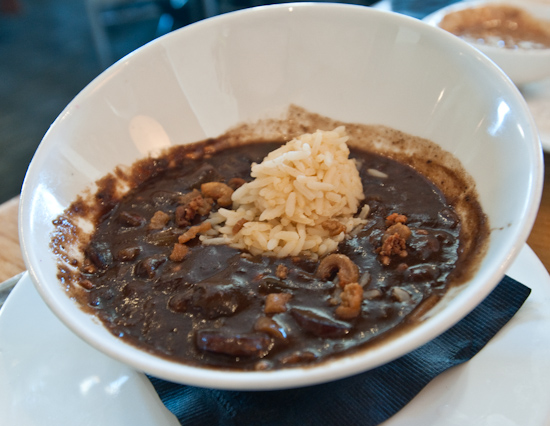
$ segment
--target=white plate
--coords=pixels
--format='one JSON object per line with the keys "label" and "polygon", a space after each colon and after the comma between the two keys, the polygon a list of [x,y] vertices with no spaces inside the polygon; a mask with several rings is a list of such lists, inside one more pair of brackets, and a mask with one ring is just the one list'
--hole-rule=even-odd
{"label": "white plate", "polygon": [[[144,375],[102,354],[76,337],[53,315],[42,301],[26,275],[13,291],[0,314],[0,423],[5,426],[113,425],[122,426],[158,425],[177,426],[178,422],[163,406],[151,385]],[[509,275],[532,288],[533,292],[520,311],[474,359],[441,375],[433,381],[405,408],[383,425],[388,426],[466,425],[471,426],[546,426],[550,424],[550,340],[547,335],[550,328],[550,277],[542,264],[526,245],[509,271]]]}

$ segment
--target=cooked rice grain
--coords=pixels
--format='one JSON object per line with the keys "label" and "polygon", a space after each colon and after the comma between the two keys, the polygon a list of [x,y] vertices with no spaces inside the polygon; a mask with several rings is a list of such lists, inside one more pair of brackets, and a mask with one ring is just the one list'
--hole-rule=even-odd
{"label": "cooked rice grain", "polygon": [[[341,126],[331,131],[318,131],[300,136],[268,154],[260,164],[253,163],[251,170],[252,181],[244,184],[232,193],[233,210],[221,208],[209,218],[215,232],[200,236],[204,244],[228,244],[236,248],[247,250],[253,254],[262,254],[280,257],[293,256],[303,253],[321,256],[335,250],[339,242],[356,227],[367,222],[365,217],[354,217],[364,197],[362,185],[355,160],[350,159],[345,128]],[[345,226],[346,231],[332,237],[322,225],[327,219],[337,220]],[[237,233],[233,235],[233,226],[242,219],[247,220]]]}

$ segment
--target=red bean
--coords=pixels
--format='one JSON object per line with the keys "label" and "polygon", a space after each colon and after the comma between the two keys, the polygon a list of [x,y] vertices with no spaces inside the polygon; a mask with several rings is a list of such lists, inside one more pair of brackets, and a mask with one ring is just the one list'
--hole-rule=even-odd
{"label": "red bean", "polygon": [[115,256],[116,260],[123,261],[129,261],[135,259],[139,254],[141,250],[142,249],[138,246],[134,246],[136,247],[130,247],[119,250]]}
{"label": "red bean", "polygon": [[293,308],[290,312],[293,317],[302,329],[319,337],[328,337],[326,338],[342,337],[350,333],[351,328],[350,324],[342,321],[338,321],[314,311],[308,309],[298,308]]}
{"label": "red bean", "polygon": [[101,269],[106,269],[112,264],[113,260],[111,249],[109,244],[105,242],[93,242],[86,248],[86,254],[93,264],[97,267]]}
{"label": "red bean", "polygon": [[122,211],[119,215],[119,220],[123,225],[131,227],[136,227],[141,225],[145,223],[145,219],[140,215],[139,214],[126,211]]}
{"label": "red bean", "polygon": [[237,357],[245,357],[262,358],[268,353],[273,346],[273,342],[271,338],[265,334],[261,333],[237,334],[229,334],[216,330],[201,330],[196,333],[196,343],[199,350],[229,355]]}
{"label": "red bean", "polygon": [[156,275],[157,271],[161,265],[165,263],[167,259],[166,256],[159,255],[161,256],[150,257],[141,261],[137,263],[134,272],[134,274],[139,277],[153,279]]}

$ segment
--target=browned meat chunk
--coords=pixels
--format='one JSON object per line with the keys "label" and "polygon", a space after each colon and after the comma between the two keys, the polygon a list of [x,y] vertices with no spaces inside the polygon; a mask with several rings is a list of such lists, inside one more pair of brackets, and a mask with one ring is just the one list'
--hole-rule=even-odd
{"label": "browned meat chunk", "polygon": [[327,280],[336,272],[339,280],[339,284],[342,288],[347,284],[357,282],[359,277],[359,271],[357,265],[352,262],[348,257],[342,254],[330,254],[322,259],[317,270],[317,276],[322,279]]}
{"label": "browned meat chunk", "polygon": [[187,255],[189,251],[189,249],[186,245],[178,243],[175,243],[172,251],[169,257],[171,261],[177,262],[181,262]]}
{"label": "browned meat chunk", "polygon": [[194,226],[190,228],[183,234],[178,237],[178,241],[181,245],[191,240],[196,237],[199,233],[204,232],[205,232],[211,229],[211,223],[209,222],[204,222],[196,226]]}
{"label": "browned meat chunk", "polygon": [[378,253],[380,256],[381,263],[387,266],[390,264],[392,255],[398,255],[401,257],[407,257],[406,245],[405,240],[397,234],[393,235],[389,235],[384,241],[382,245],[378,250]]}
{"label": "browned meat chunk", "polygon": [[212,207],[212,200],[203,198],[199,191],[195,189],[195,190],[182,196],[179,201],[181,205],[176,208],[175,217],[176,225],[181,227],[190,225],[192,220],[198,215],[202,216],[208,214]]}
{"label": "browned meat chunk", "polygon": [[345,232],[346,228],[343,224],[336,220],[330,219],[323,222],[322,225],[323,228],[328,231],[330,236],[334,236],[338,235],[343,232]]}
{"label": "browned meat chunk", "polygon": [[150,221],[149,225],[149,229],[153,229],[156,230],[164,228],[169,221],[170,219],[170,215],[169,215],[164,212],[159,210],[160,211],[156,211]]}
{"label": "browned meat chunk", "polygon": [[408,219],[407,216],[400,214],[396,213],[392,213],[392,214],[386,217],[386,226],[389,227],[393,225],[398,223],[402,223],[402,224],[406,223]]}
{"label": "browned meat chunk", "polygon": [[271,293],[266,296],[265,306],[264,307],[264,311],[266,314],[275,313],[280,313],[288,311],[286,305],[292,296],[290,293]]}
{"label": "browned meat chunk", "polygon": [[227,185],[221,182],[209,182],[201,184],[201,191],[204,195],[213,199],[222,207],[227,207],[232,205],[231,197],[233,193],[233,189]]}
{"label": "browned meat chunk", "polygon": [[177,201],[179,205],[184,205],[189,203],[194,199],[198,197],[202,197],[201,193],[197,189],[193,189],[192,191],[179,196]]}
{"label": "browned meat chunk", "polygon": [[386,224],[388,227],[382,237],[382,245],[376,250],[380,257],[381,263],[387,266],[391,261],[391,256],[398,256],[401,258],[407,257],[406,242],[410,237],[412,233],[409,227],[404,224],[407,220],[406,216],[394,213],[386,218]]}
{"label": "browned meat chunk", "polygon": [[280,279],[286,279],[288,275],[288,269],[285,265],[281,264],[280,263],[277,267],[276,272],[276,276]]}
{"label": "browned meat chunk", "polygon": [[361,309],[361,305],[363,298],[363,288],[359,284],[355,283],[351,283],[346,285],[341,295],[341,304],[336,308],[335,313],[338,318],[342,319],[347,320],[355,318],[360,315]]}
{"label": "browned meat chunk", "polygon": [[409,227],[408,226],[401,223],[395,223],[397,224],[392,225],[387,229],[383,238],[383,239],[386,238],[391,235],[398,234],[401,239],[405,240],[405,241],[409,239],[412,233]]}

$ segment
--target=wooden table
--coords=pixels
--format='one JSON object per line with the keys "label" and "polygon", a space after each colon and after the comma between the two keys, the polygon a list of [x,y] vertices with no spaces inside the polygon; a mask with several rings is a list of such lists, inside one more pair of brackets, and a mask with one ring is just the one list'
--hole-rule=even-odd
{"label": "wooden table", "polygon": [[24,270],[25,266],[23,261],[19,244],[18,231],[18,214],[19,198],[14,198],[0,205],[0,282]]}
{"label": "wooden table", "polygon": [[536,220],[527,242],[542,262],[548,271],[550,271],[550,154],[545,154],[544,157],[545,168],[544,179],[544,187],[541,202]]}
{"label": "wooden table", "polygon": [[[18,198],[14,198],[0,205],[0,282],[24,270],[25,266],[20,251],[18,235],[17,219],[19,200]],[[550,170],[546,170],[544,180],[544,189],[541,203],[537,218],[529,238],[528,243],[543,263],[548,271],[550,271]],[[545,153],[545,164],[550,165],[550,155]]]}

